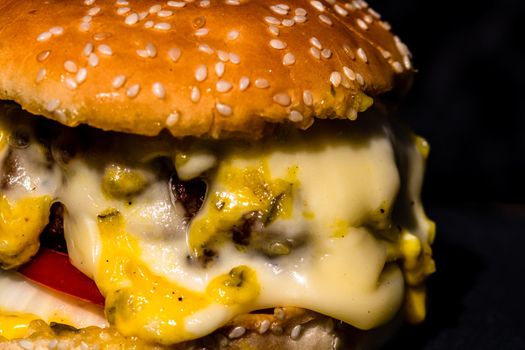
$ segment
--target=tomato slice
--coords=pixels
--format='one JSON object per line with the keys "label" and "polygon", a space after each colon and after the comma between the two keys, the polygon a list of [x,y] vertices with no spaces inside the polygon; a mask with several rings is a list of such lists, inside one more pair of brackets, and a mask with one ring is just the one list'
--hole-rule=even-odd
{"label": "tomato slice", "polygon": [[104,306],[104,298],[98,289],[94,281],[77,269],[70,263],[68,255],[64,253],[41,247],[36,256],[29,262],[21,267],[18,271],[28,279],[41,285],[92,303]]}

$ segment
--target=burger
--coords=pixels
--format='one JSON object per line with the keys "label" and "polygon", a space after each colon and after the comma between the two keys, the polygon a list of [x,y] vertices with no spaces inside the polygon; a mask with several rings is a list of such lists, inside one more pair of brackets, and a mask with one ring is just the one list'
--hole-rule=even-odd
{"label": "burger", "polygon": [[0,278],[0,348],[46,348],[303,349],[341,349],[379,346],[403,321],[420,322],[425,316],[425,278],[434,271],[431,249],[435,225],[425,215],[419,196],[428,144],[392,116],[414,73],[409,50],[365,1],[241,0],[134,1],[122,0],[28,1],[0,0]]}

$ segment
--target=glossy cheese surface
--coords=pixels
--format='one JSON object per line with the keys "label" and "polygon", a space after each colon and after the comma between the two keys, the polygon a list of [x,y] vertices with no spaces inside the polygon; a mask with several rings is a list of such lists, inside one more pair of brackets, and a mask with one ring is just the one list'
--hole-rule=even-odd
{"label": "glossy cheese surface", "polygon": [[[106,298],[106,317],[120,332],[167,344],[203,336],[224,325],[235,315],[275,306],[295,306],[313,310],[344,321],[358,328],[369,329],[386,323],[398,313],[405,299],[415,295],[406,304],[422,297],[405,289],[419,286],[434,267],[430,256],[433,228],[424,214],[419,200],[424,158],[418,139],[386,118],[376,116],[365,121],[320,123],[307,132],[285,130],[274,139],[251,143],[220,142],[213,144],[200,141],[184,144],[163,137],[151,138],[86,131],[85,144],[76,145],[77,153],[64,161],[52,161],[46,172],[27,171],[28,181],[38,185],[33,190],[15,183],[2,192],[15,203],[38,193],[65,205],[64,228],[71,262],[95,281]],[[207,185],[206,195],[199,211],[193,216],[182,199],[174,195],[173,182],[196,179],[203,178]],[[13,118],[5,117],[1,136],[14,130]],[[29,148],[17,149],[21,153],[43,146],[34,141]],[[416,303],[414,320],[421,318],[420,303]],[[31,129],[36,123],[28,120],[26,128]],[[59,128],[62,136],[72,131]]]}

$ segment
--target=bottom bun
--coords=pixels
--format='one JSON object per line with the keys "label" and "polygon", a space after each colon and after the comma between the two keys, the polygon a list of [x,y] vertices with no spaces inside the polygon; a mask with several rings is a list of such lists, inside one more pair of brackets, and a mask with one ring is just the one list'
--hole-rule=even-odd
{"label": "bottom bun", "polygon": [[228,325],[202,338],[178,344],[168,347],[146,343],[135,337],[125,337],[113,328],[106,328],[90,327],[82,329],[76,329],[66,325],[53,323],[49,325],[40,320],[31,322],[28,338],[0,342],[0,349],[79,349],[83,350],[92,349],[168,349],[179,350],[230,349],[234,350],[259,349],[306,350],[341,349],[376,349],[385,343],[395,332],[401,324],[401,316],[397,317],[388,324],[376,329],[368,331],[363,331],[331,318],[308,310],[291,307],[285,307],[266,310],[262,312],[242,315],[237,317]]}

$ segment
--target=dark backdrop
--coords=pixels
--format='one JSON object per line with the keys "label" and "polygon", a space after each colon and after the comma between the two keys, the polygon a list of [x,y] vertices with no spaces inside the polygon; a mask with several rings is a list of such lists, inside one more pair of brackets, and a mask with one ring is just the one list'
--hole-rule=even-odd
{"label": "dark backdrop", "polygon": [[427,138],[431,145],[424,195],[428,215],[437,222],[437,237],[433,248],[438,271],[428,279],[428,313],[426,322],[416,327],[407,327],[388,345],[387,350],[408,349],[525,349],[525,33],[525,0],[477,0],[440,1],[416,0],[369,0],[370,4],[392,24],[393,29],[411,49],[418,72],[413,87],[399,113],[417,133]]}
{"label": "dark backdrop", "polygon": [[431,145],[431,156],[429,160],[426,186],[424,193],[427,200],[444,202],[455,201],[489,201],[525,203],[525,34],[525,0],[436,1],[416,0],[375,0],[368,2],[392,24],[393,30],[409,47],[413,53],[415,66],[419,69],[413,88],[401,108],[400,115],[421,135],[428,139]]}

